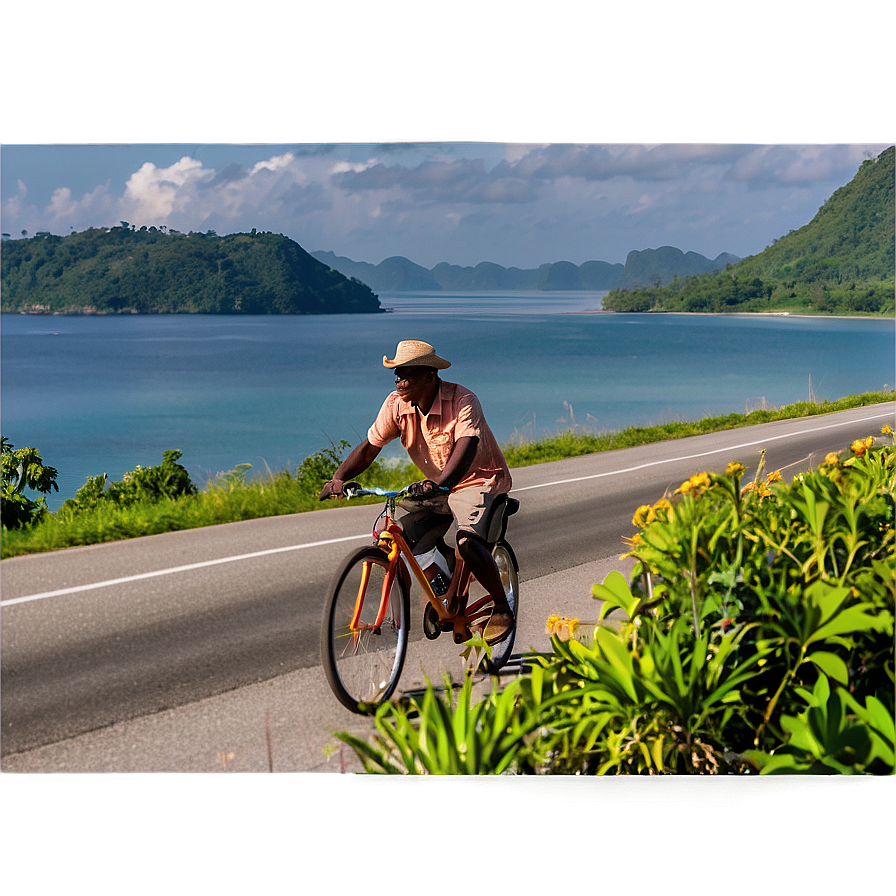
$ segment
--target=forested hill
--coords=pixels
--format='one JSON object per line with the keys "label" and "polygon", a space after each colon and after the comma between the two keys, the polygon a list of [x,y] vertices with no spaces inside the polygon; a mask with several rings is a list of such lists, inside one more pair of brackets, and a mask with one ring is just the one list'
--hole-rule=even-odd
{"label": "forested hill", "polygon": [[894,184],[896,180],[893,146],[874,159],[865,161],[849,183],[835,192],[807,225],[784,236],[759,253],[727,266],[722,273],[677,279],[665,288],[611,291],[603,300],[603,309],[618,311],[686,311],[690,312],[759,311],[789,311],[793,313],[894,314],[894,237]]}
{"label": "forested hill", "polygon": [[493,262],[483,262],[473,267],[464,267],[444,262],[428,269],[401,256],[393,256],[376,265],[337,255],[331,251],[315,251],[311,253],[316,259],[348,276],[356,278],[383,292],[424,291],[458,291],[462,292],[513,291],[607,290],[619,287],[632,288],[670,283],[674,277],[722,270],[727,263],[740,260],[735,256],[725,253],[712,260],[694,252],[685,253],[676,248],[665,246],[658,249],[633,250],[629,252],[625,265],[594,260],[578,265],[568,261],[546,263],[535,269],[506,268]]}
{"label": "forested hill", "polygon": [[126,313],[312,314],[319,313],[369,313],[382,311],[378,298],[365,284],[349,278],[314,259],[294,241],[281,235],[253,231],[218,237],[214,232],[188,233],[133,226],[124,222],[118,227],[89,229],[62,237],[43,232],[29,238],[4,240],[2,247],[2,308],[3,312]]}

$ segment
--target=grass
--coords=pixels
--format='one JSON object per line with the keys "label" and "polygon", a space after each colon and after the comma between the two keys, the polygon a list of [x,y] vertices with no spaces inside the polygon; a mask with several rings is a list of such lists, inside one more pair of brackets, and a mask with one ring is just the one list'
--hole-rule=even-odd
{"label": "grass", "polygon": [[[16,530],[1,529],[0,557],[4,558],[233,522],[345,506],[345,501],[318,502],[317,493],[331,473],[316,463],[305,462],[294,474],[284,471],[246,482],[232,476],[218,480],[196,495],[122,507],[111,502],[88,511],[76,512],[67,507],[47,515],[36,525]],[[776,408],[755,410],[748,413],[707,417],[695,422],[673,422],[647,427],[631,427],[617,432],[593,433],[578,427],[534,442],[521,442],[503,447],[509,466],[521,467],[595,453],[744,427],[766,422],[825,414],[895,400],[893,390],[845,397],[835,401],[807,401]],[[394,489],[420,476],[413,464],[388,465],[377,462],[360,478],[362,482]],[[334,456],[330,448],[320,454]]]}
{"label": "grass", "polygon": [[577,456],[700,435],[782,420],[827,414],[862,406],[895,400],[893,391],[882,391],[844,397],[835,401],[804,401],[776,408],[757,409],[743,414],[735,413],[704,418],[695,422],[672,422],[646,427],[632,427],[616,432],[597,434],[581,431],[571,430],[534,442],[526,442],[504,447],[504,453],[510,467],[519,467],[565,459]]}

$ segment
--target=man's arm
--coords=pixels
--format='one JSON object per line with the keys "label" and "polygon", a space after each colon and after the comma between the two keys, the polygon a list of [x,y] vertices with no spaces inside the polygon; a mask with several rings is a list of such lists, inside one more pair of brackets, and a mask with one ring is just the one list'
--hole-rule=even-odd
{"label": "man's arm", "polygon": [[341,495],[344,483],[359,475],[369,468],[380,452],[381,448],[374,446],[366,439],[355,447],[346,459],[336,471],[332,479],[324,486],[319,495],[319,500]]}
{"label": "man's arm", "polygon": [[451,489],[462,479],[469,469],[475,457],[479,442],[478,437],[470,436],[459,438],[454,445],[445,466],[435,484]]}
{"label": "man's arm", "polygon": [[478,437],[469,436],[458,439],[455,443],[444,468],[436,480],[423,480],[412,485],[410,497],[420,500],[428,498],[440,487],[447,490],[452,489],[463,477],[469,469],[476,454],[479,441]]}

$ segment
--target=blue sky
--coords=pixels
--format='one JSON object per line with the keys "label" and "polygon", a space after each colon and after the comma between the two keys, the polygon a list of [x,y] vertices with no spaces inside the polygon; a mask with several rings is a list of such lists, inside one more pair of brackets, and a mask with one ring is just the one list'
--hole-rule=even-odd
{"label": "blue sky", "polygon": [[333,5],[262,5],[237,18],[213,15],[207,4],[184,1],[174,15],[97,0],[86,9],[48,0],[38,10],[21,4],[3,13],[6,39],[0,65],[5,87],[0,125],[0,224],[13,237],[43,229],[63,234],[89,227],[131,223],[227,233],[254,228],[286,234],[310,251],[324,249],[374,264],[397,254],[429,267],[441,262],[532,267],[559,260],[624,262],[628,251],[668,245],[714,257],[722,252],[748,256],[810,220],[822,203],[895,136],[885,53],[867,53],[869,23],[887,7],[879,0],[832,15],[810,15],[805,5],[755,0],[748,12],[701,0],[671,6],[650,1],[635,8],[557,0],[548,10],[497,0],[487,4],[458,0],[449,13],[403,0],[376,7],[353,0]]}
{"label": "blue sky", "polygon": [[322,249],[375,264],[392,255],[402,255],[429,268],[442,261],[466,266],[486,261],[526,268],[559,260],[624,262],[628,251],[671,245],[712,258],[725,251],[741,256],[757,253],[775,239],[808,222],[822,203],[854,175],[861,162],[885,149],[886,143],[844,144],[541,144],[470,142],[399,142],[386,144],[230,144],[4,145],[1,152],[3,231],[14,237],[44,229],[64,236],[73,230],[128,223],[224,233],[255,229],[284,233],[310,251]]}

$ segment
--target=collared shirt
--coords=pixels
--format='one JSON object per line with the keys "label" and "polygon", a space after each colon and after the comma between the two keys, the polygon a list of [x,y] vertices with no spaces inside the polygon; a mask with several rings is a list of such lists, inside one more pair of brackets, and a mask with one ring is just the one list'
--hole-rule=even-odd
{"label": "collared shirt", "polygon": [[442,381],[428,414],[424,415],[415,405],[400,398],[396,391],[387,397],[367,435],[370,445],[380,448],[399,437],[411,459],[427,479],[436,479],[445,466],[457,440],[464,437],[475,437],[479,440],[475,456],[467,472],[454,490],[476,486],[485,492],[500,494],[510,492],[512,480],[505,458],[484,418],[478,398],[471,391],[460,385]]}

